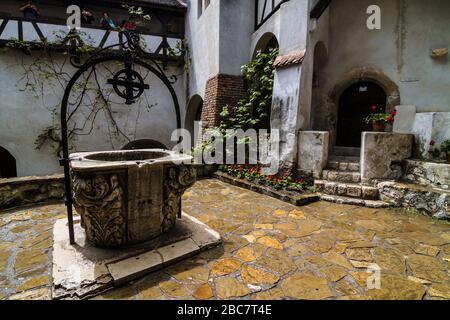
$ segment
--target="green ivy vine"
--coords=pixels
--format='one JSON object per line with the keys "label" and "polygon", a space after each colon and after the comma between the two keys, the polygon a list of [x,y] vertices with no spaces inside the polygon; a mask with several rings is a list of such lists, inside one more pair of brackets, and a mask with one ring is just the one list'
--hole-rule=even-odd
{"label": "green ivy vine", "polygon": [[[218,127],[209,128],[205,130],[205,137],[214,136],[214,139],[207,139],[193,149],[193,154],[197,155],[203,152],[205,149],[212,148],[213,143],[217,137],[222,136],[224,140],[228,139],[237,130],[241,129],[245,131],[249,129],[259,129],[262,122],[270,120],[268,111],[271,107],[272,101],[275,68],[274,67],[274,62],[279,53],[278,47],[265,52],[258,51],[256,57],[252,61],[241,68],[243,77],[246,83],[247,90],[245,98],[239,100],[235,106],[225,105],[220,113],[220,121]],[[236,142],[239,144],[249,144],[252,140],[249,136]],[[229,148],[224,150],[227,153],[232,152]]]}
{"label": "green ivy vine", "polygon": [[224,106],[220,115],[220,122],[219,129],[223,132],[230,129],[234,130],[241,129],[246,130],[252,128],[257,129],[261,122],[268,119],[269,115],[267,111],[270,107],[272,102],[272,98],[274,81],[274,70],[273,64],[278,54],[278,49],[272,49],[267,53],[259,51],[254,59],[249,64],[242,66],[242,73],[248,87],[246,97],[238,102],[234,108],[228,105]]}

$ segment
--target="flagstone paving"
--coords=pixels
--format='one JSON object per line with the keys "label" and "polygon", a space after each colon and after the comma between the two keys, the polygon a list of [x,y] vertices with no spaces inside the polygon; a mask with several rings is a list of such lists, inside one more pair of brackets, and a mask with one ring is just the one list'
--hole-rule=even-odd
{"label": "flagstone paving", "polygon": [[[373,209],[319,202],[299,208],[286,203],[211,179],[200,181],[184,195],[183,210],[220,232],[224,241],[223,245],[148,276],[136,282],[103,294],[94,299],[338,299],[450,299],[450,223],[411,214],[399,209]],[[64,205],[48,205],[0,214],[0,299],[49,299],[51,295],[51,263],[52,227],[56,219],[65,217]],[[381,286],[378,290],[368,288],[373,272],[367,273],[367,267],[380,266]]]}

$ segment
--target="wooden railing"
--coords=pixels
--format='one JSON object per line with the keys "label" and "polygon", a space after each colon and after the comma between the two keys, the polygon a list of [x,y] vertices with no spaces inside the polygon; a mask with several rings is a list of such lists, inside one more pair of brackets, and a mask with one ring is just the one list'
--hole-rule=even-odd
{"label": "wooden railing", "polygon": [[[24,25],[31,26],[38,37],[30,42],[37,43],[47,41],[54,36],[49,32],[47,35],[45,29],[55,31],[55,29],[68,31],[66,24],[66,20],[62,19],[49,18],[33,19],[28,19],[21,17],[15,17],[7,13],[0,13],[0,46],[3,46],[12,40],[29,41],[24,33]],[[168,54],[169,50],[175,46],[176,42],[184,38],[183,34],[168,32],[168,28],[163,26],[163,31],[156,31],[143,27],[137,26],[136,31],[141,34],[144,38],[147,37],[146,43],[151,48],[151,42],[156,49],[151,50],[154,57],[158,58],[162,58],[166,60],[173,60]],[[118,43],[120,40],[118,36],[118,32],[114,30],[105,30],[100,26],[89,24],[82,24],[82,31],[88,35],[95,33],[97,40],[97,48],[104,48],[108,43],[113,42]],[[18,25],[15,30],[15,26],[11,29],[10,25]],[[112,39],[113,36],[117,36],[117,39]],[[176,56],[175,60],[179,60]]]}

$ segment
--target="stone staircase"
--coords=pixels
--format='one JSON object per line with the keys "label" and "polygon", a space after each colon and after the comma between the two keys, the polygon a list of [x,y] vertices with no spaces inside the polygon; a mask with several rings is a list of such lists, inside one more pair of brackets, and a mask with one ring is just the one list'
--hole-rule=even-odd
{"label": "stone staircase", "polygon": [[330,157],[327,166],[322,175],[322,180],[315,180],[315,189],[322,194],[321,199],[327,201],[336,203],[351,204],[375,208],[388,207],[389,204],[380,200],[378,188],[361,183],[360,164],[360,157],[353,155],[335,155]]}

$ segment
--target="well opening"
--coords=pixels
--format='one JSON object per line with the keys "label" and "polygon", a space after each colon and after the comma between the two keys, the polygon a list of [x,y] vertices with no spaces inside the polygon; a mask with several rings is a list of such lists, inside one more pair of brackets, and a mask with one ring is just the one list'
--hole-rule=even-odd
{"label": "well opening", "polygon": [[162,152],[152,151],[148,151],[134,150],[132,151],[112,152],[98,153],[86,156],[85,158],[88,160],[107,162],[117,162],[136,161],[140,161],[160,159],[160,158],[167,157],[169,154]]}

